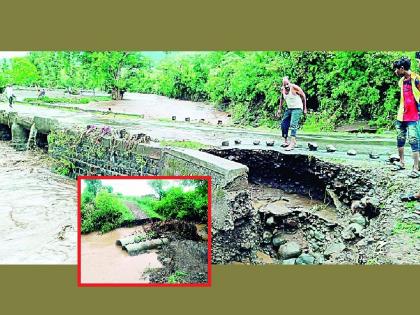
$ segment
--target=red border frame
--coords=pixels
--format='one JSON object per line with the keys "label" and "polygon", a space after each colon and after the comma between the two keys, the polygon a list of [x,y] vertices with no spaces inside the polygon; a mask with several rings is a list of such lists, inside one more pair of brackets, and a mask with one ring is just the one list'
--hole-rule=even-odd
{"label": "red border frame", "polygon": [[[77,179],[77,225],[78,229],[77,248],[77,281],[78,287],[210,287],[211,285],[212,274],[211,257],[211,204],[211,176],[78,176]],[[84,179],[146,179],[150,180],[155,179],[199,179],[208,181],[208,242],[208,281],[204,283],[168,284],[154,283],[82,283],[81,280],[81,180]]]}

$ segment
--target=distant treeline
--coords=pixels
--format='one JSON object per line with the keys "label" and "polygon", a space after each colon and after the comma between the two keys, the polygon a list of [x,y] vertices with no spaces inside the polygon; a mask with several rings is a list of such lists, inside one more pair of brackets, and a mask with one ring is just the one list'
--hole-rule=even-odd
{"label": "distant treeline", "polygon": [[0,71],[0,85],[11,81],[15,84],[34,86],[100,89],[112,92],[114,98],[122,97],[121,91],[132,91],[157,94],[180,99],[211,102],[219,109],[230,111],[235,121],[242,124],[263,125],[274,126],[276,120],[274,116],[278,102],[282,77],[287,76],[295,83],[302,87],[308,98],[308,107],[312,112],[308,117],[308,122],[325,130],[331,130],[338,124],[363,119],[378,127],[388,127],[392,125],[397,108],[399,93],[397,86],[397,79],[392,70],[392,62],[404,55],[409,56],[412,60],[413,71],[419,70],[413,52],[354,52],[339,51],[253,52],[219,52],[179,54],[161,60],[157,65],[153,66],[150,60],[140,53],[126,52],[35,52],[24,58],[16,58],[9,62],[4,62]]}

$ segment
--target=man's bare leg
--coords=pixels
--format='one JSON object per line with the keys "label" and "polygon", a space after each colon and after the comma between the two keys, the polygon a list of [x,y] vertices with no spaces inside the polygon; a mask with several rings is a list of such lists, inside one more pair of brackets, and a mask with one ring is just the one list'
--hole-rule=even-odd
{"label": "man's bare leg", "polygon": [[400,147],[399,149],[398,147],[398,152],[400,160],[400,162],[399,162],[402,168],[405,168],[404,155],[404,147]]}
{"label": "man's bare leg", "polygon": [[413,158],[414,164],[413,169],[416,171],[420,170],[419,169],[419,152],[413,152],[412,156]]}
{"label": "man's bare leg", "polygon": [[292,135],[290,143],[286,149],[284,150],[289,151],[290,151],[294,149],[296,145],[296,137],[293,137]]}

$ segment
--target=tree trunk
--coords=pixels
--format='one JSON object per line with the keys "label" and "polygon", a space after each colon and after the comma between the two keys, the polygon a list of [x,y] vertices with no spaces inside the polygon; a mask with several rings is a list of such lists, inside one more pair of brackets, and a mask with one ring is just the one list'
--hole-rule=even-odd
{"label": "tree trunk", "polygon": [[112,93],[111,93],[113,101],[114,100],[122,100],[123,96],[123,92],[121,91],[122,90],[116,87],[113,87],[112,89]]}

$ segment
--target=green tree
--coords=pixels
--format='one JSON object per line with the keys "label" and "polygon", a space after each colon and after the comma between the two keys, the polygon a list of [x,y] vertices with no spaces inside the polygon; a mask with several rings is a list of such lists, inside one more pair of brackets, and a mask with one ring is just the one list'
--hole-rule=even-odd
{"label": "green tree", "polygon": [[93,196],[96,196],[99,191],[100,191],[103,186],[101,180],[85,180],[86,186],[85,191],[89,192],[93,194]]}
{"label": "green tree", "polygon": [[31,61],[24,57],[18,58],[13,58],[11,63],[10,76],[11,81],[12,80],[13,84],[27,86],[32,86],[39,82],[39,74],[35,65],[31,63]]}
{"label": "green tree", "polygon": [[165,195],[164,182],[163,180],[151,180],[150,182],[149,180],[149,185],[152,187],[155,192],[159,197],[159,200],[161,200],[164,196]]}
{"label": "green tree", "polygon": [[90,61],[90,72],[92,77],[96,73],[95,81],[106,90],[110,92],[113,99],[118,100],[122,99],[125,91],[133,84],[133,80],[135,81],[139,71],[147,61],[140,53],[132,52],[126,52],[106,51],[104,52],[92,52],[90,56],[86,59]]}

